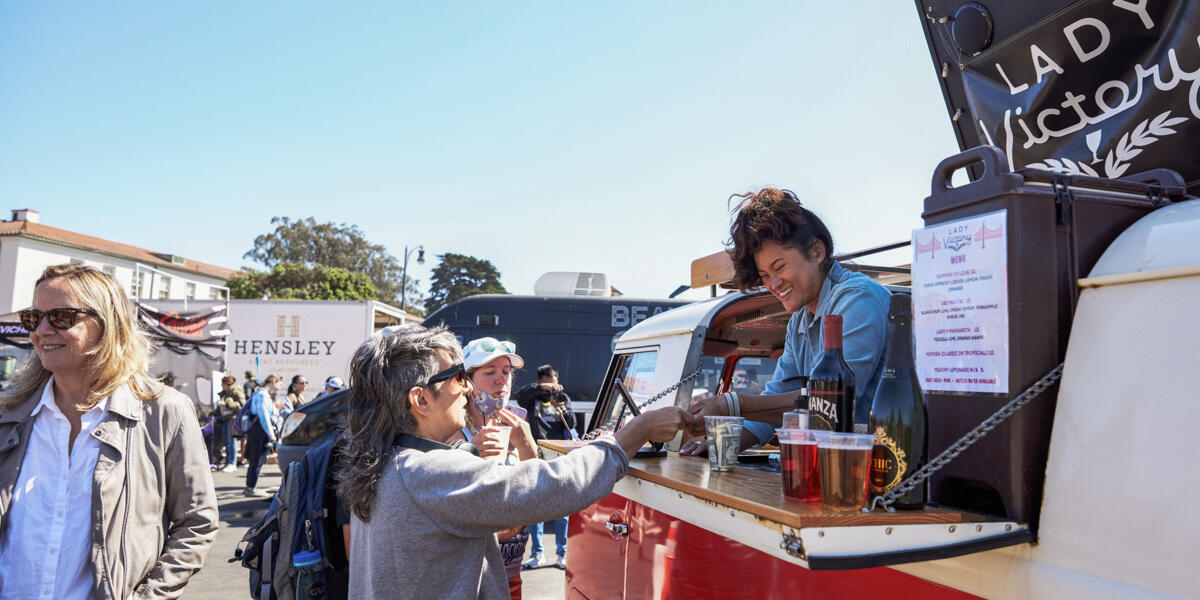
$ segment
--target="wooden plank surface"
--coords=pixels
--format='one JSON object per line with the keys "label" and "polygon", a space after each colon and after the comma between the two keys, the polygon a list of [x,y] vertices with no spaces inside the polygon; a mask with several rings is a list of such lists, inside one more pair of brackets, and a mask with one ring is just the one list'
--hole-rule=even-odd
{"label": "wooden plank surface", "polygon": [[691,287],[695,289],[726,283],[732,280],[734,273],[733,263],[726,251],[722,251],[694,260],[691,265]]}
{"label": "wooden plank surface", "polygon": [[[844,526],[954,523],[978,519],[955,510],[928,507],[922,511],[872,512],[839,512],[821,505],[787,501],[783,498],[780,475],[740,466],[729,472],[712,472],[707,458],[688,457],[669,452],[667,456],[659,458],[633,458],[627,476],[658,484],[720,505],[739,510],[794,528]],[[587,443],[541,439],[540,445],[564,453]]]}

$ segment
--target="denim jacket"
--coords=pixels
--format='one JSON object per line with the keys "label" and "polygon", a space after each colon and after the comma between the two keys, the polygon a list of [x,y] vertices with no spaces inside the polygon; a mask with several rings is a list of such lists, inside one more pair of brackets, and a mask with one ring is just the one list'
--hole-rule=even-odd
{"label": "denim jacket", "polygon": [[[795,311],[788,322],[784,351],[777,363],[772,379],[765,387],[764,394],[776,394],[800,389],[799,381],[784,383],[789,378],[809,374],[823,352],[823,316],[831,314],[843,316],[843,358],[854,373],[856,382],[854,422],[864,422],[869,415],[871,399],[867,395],[875,388],[887,331],[887,313],[891,294],[887,289],[863,274],[851,271],[835,262],[822,285],[815,315],[806,308]],[[771,424],[747,421],[745,425],[761,444],[769,441],[775,429]]]}

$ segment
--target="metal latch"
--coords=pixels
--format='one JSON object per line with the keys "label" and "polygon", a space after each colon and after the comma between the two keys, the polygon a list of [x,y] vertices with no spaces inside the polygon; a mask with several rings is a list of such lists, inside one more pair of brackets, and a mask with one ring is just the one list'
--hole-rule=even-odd
{"label": "metal latch", "polygon": [[1068,177],[1060,174],[1055,174],[1052,179],[1052,186],[1055,194],[1056,218],[1058,224],[1071,226],[1072,200],[1068,182]]}
{"label": "metal latch", "polygon": [[621,537],[628,536],[629,530],[628,524],[622,523],[615,523],[611,521],[605,522],[605,527],[616,537]]}
{"label": "metal latch", "polygon": [[791,532],[785,534],[779,547],[790,555],[803,560],[807,560],[806,552],[801,539],[793,533]]}
{"label": "metal latch", "polygon": [[1156,184],[1150,184],[1147,188],[1147,196],[1153,208],[1157,209],[1169,203],[1164,197],[1162,187]]}

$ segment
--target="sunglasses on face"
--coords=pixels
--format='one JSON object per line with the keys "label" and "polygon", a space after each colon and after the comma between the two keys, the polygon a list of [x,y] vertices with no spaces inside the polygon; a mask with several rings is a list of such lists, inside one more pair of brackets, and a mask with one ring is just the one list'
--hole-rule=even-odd
{"label": "sunglasses on face", "polygon": [[32,332],[37,329],[43,318],[47,319],[50,326],[58,330],[67,330],[74,326],[78,321],[80,315],[91,315],[99,318],[98,312],[88,308],[56,308],[46,311],[42,311],[35,309],[26,309],[19,312],[19,318],[22,325],[27,331]]}
{"label": "sunglasses on face", "polygon": [[456,377],[460,385],[464,387],[468,386],[468,379],[465,372],[464,364],[459,362],[444,370],[437,373],[430,377],[422,387],[426,387],[449,380]]}

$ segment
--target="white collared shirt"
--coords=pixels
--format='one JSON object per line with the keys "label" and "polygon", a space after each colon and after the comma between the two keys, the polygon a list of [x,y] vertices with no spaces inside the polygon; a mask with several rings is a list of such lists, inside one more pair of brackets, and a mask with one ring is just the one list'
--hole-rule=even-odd
{"label": "white collared shirt", "polygon": [[4,539],[0,540],[0,599],[87,599],[91,593],[94,577],[90,558],[92,524],[91,519],[93,475],[101,443],[90,435],[91,430],[107,416],[108,397],[104,399],[82,416],[81,427],[73,447],[69,447],[70,423],[55,402],[52,376],[33,414],[35,420],[7,517]]}

